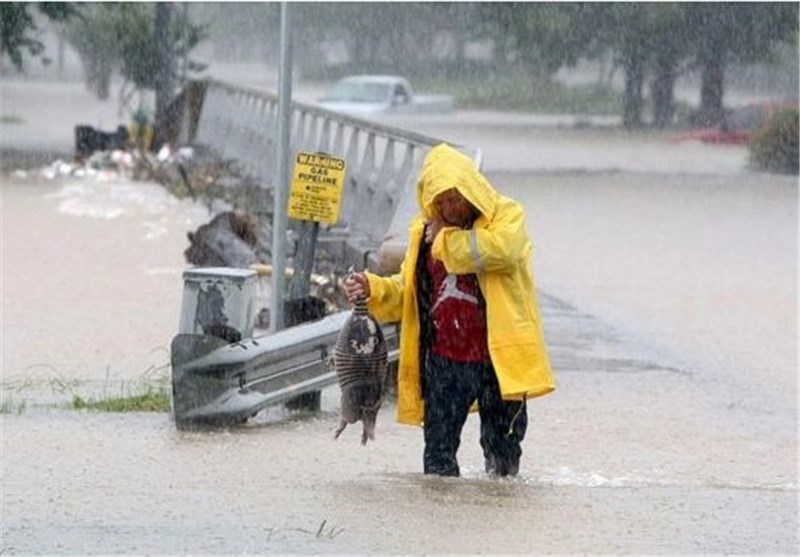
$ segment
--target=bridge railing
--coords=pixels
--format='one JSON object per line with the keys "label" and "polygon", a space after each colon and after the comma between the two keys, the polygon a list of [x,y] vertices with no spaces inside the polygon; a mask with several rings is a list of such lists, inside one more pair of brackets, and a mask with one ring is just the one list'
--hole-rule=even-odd
{"label": "bridge railing", "polygon": [[[311,104],[292,102],[290,144],[292,154],[300,151],[323,152],[346,160],[347,169],[339,222],[331,230],[346,232],[349,243],[361,245],[363,251],[375,251],[383,240],[402,197],[408,192],[413,192],[415,180],[423,160],[429,149],[444,140],[327,110]],[[185,106],[194,106],[195,110],[184,110],[179,135],[181,141],[205,145],[225,158],[234,159],[266,189],[273,187],[277,142],[278,97],[271,93],[212,80],[189,83],[184,92],[193,91],[193,100]],[[476,160],[480,166],[481,150],[455,145]]]}

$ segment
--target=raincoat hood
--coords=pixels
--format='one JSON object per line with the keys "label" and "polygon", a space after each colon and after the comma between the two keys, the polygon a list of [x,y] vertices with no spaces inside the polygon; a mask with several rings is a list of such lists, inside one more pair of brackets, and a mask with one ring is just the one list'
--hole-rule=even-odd
{"label": "raincoat hood", "polygon": [[494,214],[497,201],[498,193],[478,170],[473,160],[465,154],[446,144],[442,143],[431,149],[423,163],[417,185],[417,197],[423,218],[430,218],[437,215],[436,207],[433,202],[434,198],[445,191],[454,188],[477,209],[485,217],[490,218]]}

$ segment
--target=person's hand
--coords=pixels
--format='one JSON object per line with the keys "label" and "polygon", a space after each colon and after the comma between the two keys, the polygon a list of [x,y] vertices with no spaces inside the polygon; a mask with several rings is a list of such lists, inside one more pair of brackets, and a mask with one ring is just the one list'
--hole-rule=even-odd
{"label": "person's hand", "polygon": [[432,244],[436,236],[441,229],[446,224],[441,219],[437,217],[433,217],[425,222],[425,232],[424,239],[427,244]]}
{"label": "person's hand", "polygon": [[359,298],[366,300],[370,297],[370,288],[369,283],[365,274],[361,272],[351,274],[344,280],[344,286],[347,297],[350,303],[354,303],[359,300]]}

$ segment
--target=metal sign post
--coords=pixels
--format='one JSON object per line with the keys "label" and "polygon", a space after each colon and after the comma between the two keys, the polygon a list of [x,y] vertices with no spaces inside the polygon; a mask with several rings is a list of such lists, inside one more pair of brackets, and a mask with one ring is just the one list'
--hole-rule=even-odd
{"label": "metal sign post", "polygon": [[291,121],[292,54],[291,47],[290,7],[288,2],[281,2],[279,95],[278,106],[278,132],[275,168],[272,243],[272,300],[269,330],[272,334],[284,327],[284,305],[286,249],[286,233],[288,220],[287,209],[287,195],[289,187],[289,145]]}
{"label": "metal sign post", "polygon": [[302,221],[300,225],[296,253],[294,260],[294,271],[289,286],[289,300],[299,300],[309,295],[310,289],[310,279],[313,268],[318,235],[319,233],[319,223],[312,221]]}

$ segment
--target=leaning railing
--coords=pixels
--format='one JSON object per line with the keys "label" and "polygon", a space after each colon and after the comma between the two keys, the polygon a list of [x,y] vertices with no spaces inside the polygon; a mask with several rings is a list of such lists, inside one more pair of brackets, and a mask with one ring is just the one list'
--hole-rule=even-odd
{"label": "leaning railing", "polygon": [[[412,189],[423,160],[429,149],[444,140],[349,116],[309,104],[292,102],[290,144],[292,153],[303,150],[326,153],[346,160],[347,169],[339,222],[327,231],[346,233],[348,243],[360,246],[362,252],[375,251],[383,240],[402,197]],[[225,158],[233,159],[265,188],[273,188],[277,142],[278,97],[271,93],[210,80],[190,83],[183,92],[190,99],[185,105],[178,135],[180,142],[205,145]],[[480,166],[481,150],[454,145],[473,157]]]}

